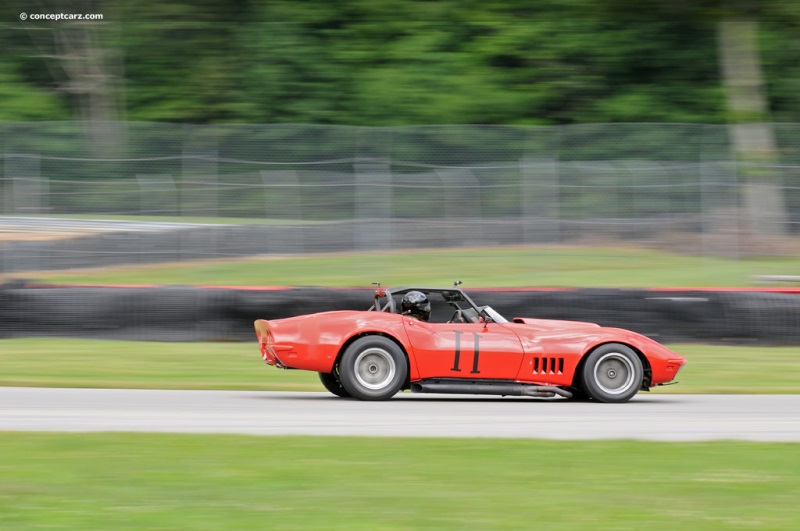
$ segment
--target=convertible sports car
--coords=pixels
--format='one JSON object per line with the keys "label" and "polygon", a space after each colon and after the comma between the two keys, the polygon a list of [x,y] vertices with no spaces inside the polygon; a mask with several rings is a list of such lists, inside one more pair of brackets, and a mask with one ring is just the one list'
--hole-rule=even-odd
{"label": "convertible sports car", "polygon": [[513,396],[552,397],[609,402],[627,402],[639,391],[672,382],[687,360],[648,337],[627,330],[603,327],[592,323],[516,317],[509,321],[489,306],[478,306],[456,283],[453,288],[406,287],[397,289],[377,288],[371,308],[360,311],[332,311],[275,320],[255,320],[255,328],[263,359],[269,365],[286,369],[317,371],[325,388],[339,397],[352,397],[363,400],[387,400],[403,389],[423,393],[456,393]]}

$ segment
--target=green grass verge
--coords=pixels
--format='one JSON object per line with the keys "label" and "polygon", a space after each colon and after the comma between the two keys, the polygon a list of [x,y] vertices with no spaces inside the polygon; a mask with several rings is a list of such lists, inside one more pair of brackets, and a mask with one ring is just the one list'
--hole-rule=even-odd
{"label": "green grass verge", "polygon": [[0,528],[7,530],[52,529],[106,530],[111,529],[344,529],[348,530],[465,529],[528,529],[541,526],[551,530],[596,529],[798,529],[800,525],[796,502],[800,497],[800,445],[721,442],[679,444],[625,441],[560,442],[524,440],[273,437],[167,435],[152,434],[56,434],[0,433]]}
{"label": "green grass verge", "polygon": [[[202,389],[323,391],[316,374],[303,371],[285,371],[266,366],[261,360],[256,342],[238,343],[172,343],[63,339],[0,339],[0,386]],[[655,389],[655,393],[800,393],[800,347],[758,347],[691,345],[671,345],[673,349],[688,358],[688,363],[679,376],[680,384]]]}
{"label": "green grass verge", "polygon": [[464,249],[438,251],[414,251],[391,253],[352,254],[177,263],[146,266],[130,266],[81,271],[42,273],[16,273],[12,276],[56,283],[147,284],[276,286],[369,286],[371,282],[382,281],[384,285],[448,285],[458,278],[468,287],[589,286],[596,287],[654,287],[658,286],[695,287],[707,286],[736,287],[753,285],[753,275],[785,275],[800,274],[800,256],[739,260],[681,255],[638,249],[608,248],[529,247],[525,248]]}
{"label": "green grass verge", "polygon": [[303,371],[285,371],[266,366],[263,362],[256,341],[245,343],[182,343],[60,339],[14,339],[0,340],[0,385],[8,386],[195,389],[271,390],[324,391],[316,374]]}

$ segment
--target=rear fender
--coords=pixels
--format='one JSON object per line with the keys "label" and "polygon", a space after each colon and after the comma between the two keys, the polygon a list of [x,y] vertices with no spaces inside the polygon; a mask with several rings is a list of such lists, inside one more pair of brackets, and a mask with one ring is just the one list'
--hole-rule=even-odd
{"label": "rear fender", "polygon": [[[328,373],[332,372],[344,351],[353,341],[367,334],[380,334],[397,343],[408,358],[410,353],[400,315],[376,312],[336,311],[268,321],[259,319],[254,323],[263,359],[269,364],[297,369]],[[414,363],[411,359],[410,374],[414,373]]]}

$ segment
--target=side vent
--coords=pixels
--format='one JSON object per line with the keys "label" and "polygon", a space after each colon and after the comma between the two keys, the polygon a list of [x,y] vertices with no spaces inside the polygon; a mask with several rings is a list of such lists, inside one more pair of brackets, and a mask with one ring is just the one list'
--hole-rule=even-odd
{"label": "side vent", "polygon": [[563,374],[564,368],[564,357],[537,357],[533,359],[533,374]]}

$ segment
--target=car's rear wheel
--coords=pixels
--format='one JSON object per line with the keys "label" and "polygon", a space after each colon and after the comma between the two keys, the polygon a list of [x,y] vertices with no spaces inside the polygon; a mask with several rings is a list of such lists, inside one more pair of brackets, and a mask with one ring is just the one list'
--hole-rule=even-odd
{"label": "car's rear wheel", "polygon": [[344,389],[350,396],[363,400],[386,400],[395,395],[402,387],[405,382],[408,371],[405,355],[398,345],[391,340],[382,336],[373,335],[360,338],[348,347],[343,355],[339,365],[339,373],[341,382]]}
{"label": "car's rear wheel", "polygon": [[635,352],[630,348],[621,344],[606,344],[597,348],[589,354],[582,372],[583,389],[592,399],[602,402],[625,402],[631,399],[638,391],[642,383],[643,369],[641,361]]}
{"label": "car's rear wheel", "polygon": [[319,378],[326,390],[337,396],[344,398],[350,397],[350,395],[343,387],[336,370],[331,373],[319,373]]}

